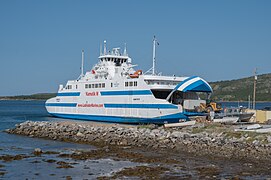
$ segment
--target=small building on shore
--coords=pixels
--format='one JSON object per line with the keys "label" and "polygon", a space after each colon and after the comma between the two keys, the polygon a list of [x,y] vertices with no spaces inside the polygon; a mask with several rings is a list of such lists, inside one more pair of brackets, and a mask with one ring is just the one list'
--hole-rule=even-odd
{"label": "small building on shore", "polygon": [[253,112],[254,114],[250,121],[253,122],[262,123],[266,123],[269,119],[271,122],[271,111],[261,110],[256,110],[250,109],[246,111],[249,112]]}

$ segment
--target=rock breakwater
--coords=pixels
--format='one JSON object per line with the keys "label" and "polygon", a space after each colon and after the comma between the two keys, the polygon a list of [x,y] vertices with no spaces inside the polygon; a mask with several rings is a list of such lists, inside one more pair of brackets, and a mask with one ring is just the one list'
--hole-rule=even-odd
{"label": "rock breakwater", "polygon": [[31,137],[47,138],[54,140],[67,141],[83,143],[87,143],[95,145],[112,145],[151,148],[157,150],[167,150],[179,152],[183,151],[193,153],[196,155],[208,155],[213,157],[234,158],[262,160],[266,160],[270,161],[271,153],[271,134],[259,134],[243,132],[234,132],[233,127],[219,124],[197,124],[191,127],[182,128],[166,129],[162,127],[150,126],[124,126],[113,124],[106,125],[81,122],[40,122],[26,121],[26,122],[19,124],[13,129],[5,130],[9,133],[23,135]]}

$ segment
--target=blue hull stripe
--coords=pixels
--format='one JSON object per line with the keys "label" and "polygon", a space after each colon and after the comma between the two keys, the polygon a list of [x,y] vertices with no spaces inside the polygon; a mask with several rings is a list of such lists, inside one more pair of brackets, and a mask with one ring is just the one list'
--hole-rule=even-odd
{"label": "blue hull stripe", "polygon": [[[138,108],[161,109],[178,109],[178,107],[174,105],[168,104],[104,104],[104,107],[107,108]],[[64,107],[76,107],[77,105],[77,103],[46,103],[45,106],[49,106]]]}
{"label": "blue hull stripe", "polygon": [[113,123],[126,123],[130,124],[149,123],[159,124],[170,123],[175,123],[179,122],[180,119],[189,120],[188,117],[181,113],[172,114],[159,117],[151,118],[144,118],[130,117],[112,116],[92,115],[72,114],[52,113],[50,113],[51,115],[62,118],[76,119],[92,121],[112,122]]}
{"label": "blue hull stripe", "polygon": [[57,93],[57,96],[80,96],[80,92],[68,92],[66,93]]}
{"label": "blue hull stripe", "polygon": [[114,96],[129,95],[152,95],[152,92],[149,90],[130,90],[128,91],[104,91],[100,92],[102,96]]}
{"label": "blue hull stripe", "polygon": [[174,105],[168,104],[104,104],[104,107],[107,108],[142,108],[159,109],[178,109],[178,107]]}
{"label": "blue hull stripe", "polygon": [[46,103],[45,106],[49,106],[64,107],[76,107],[77,105],[77,103]]}

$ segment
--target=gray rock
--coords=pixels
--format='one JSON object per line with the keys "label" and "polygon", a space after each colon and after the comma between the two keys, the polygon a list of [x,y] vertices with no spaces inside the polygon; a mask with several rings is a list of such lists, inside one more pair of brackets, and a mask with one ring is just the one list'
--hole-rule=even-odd
{"label": "gray rock", "polygon": [[35,154],[41,154],[42,152],[43,151],[39,148],[35,148],[34,151]]}
{"label": "gray rock", "polygon": [[85,137],[83,136],[85,135],[80,132],[79,132],[75,135],[79,137]]}
{"label": "gray rock", "polygon": [[171,133],[171,137],[177,138],[182,136],[182,133],[178,131],[174,131]]}

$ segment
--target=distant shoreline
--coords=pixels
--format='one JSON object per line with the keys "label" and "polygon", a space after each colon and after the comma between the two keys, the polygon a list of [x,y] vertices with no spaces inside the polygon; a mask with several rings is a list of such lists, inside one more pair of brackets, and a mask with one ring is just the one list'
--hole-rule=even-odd
{"label": "distant shoreline", "polygon": [[56,96],[58,94],[54,93],[40,93],[38,94],[28,95],[24,95],[8,96],[0,96],[0,100],[27,100],[25,101],[34,100],[46,100]]}
{"label": "distant shoreline", "polygon": [[0,98],[0,101],[12,101],[10,100],[15,101],[44,101],[48,99],[19,99],[5,98]]}

